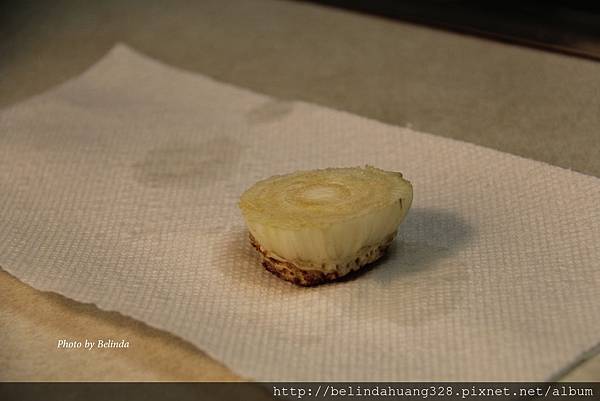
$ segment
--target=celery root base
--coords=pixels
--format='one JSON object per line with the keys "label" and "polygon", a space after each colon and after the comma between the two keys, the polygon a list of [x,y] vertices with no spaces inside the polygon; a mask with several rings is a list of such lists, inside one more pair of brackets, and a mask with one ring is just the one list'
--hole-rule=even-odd
{"label": "celery root base", "polygon": [[383,256],[392,243],[395,237],[397,232],[394,232],[386,237],[379,243],[362,248],[357,254],[355,258],[345,263],[336,264],[334,270],[330,271],[324,271],[312,269],[304,267],[299,263],[286,260],[276,256],[267,250],[263,248],[253,236],[249,234],[250,244],[260,253],[262,265],[270,272],[282,279],[290,282],[299,286],[313,286],[330,282],[337,280],[350,273],[359,270],[365,266],[374,262]]}

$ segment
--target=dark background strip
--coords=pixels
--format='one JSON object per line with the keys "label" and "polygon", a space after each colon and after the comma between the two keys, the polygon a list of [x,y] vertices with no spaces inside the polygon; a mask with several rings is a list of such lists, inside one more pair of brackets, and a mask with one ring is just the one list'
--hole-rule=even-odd
{"label": "dark background strip", "polygon": [[432,399],[453,400],[486,400],[533,399],[537,397],[549,400],[558,399],[597,399],[600,394],[600,383],[555,383],[443,382],[423,382],[413,383],[391,382],[382,383],[368,382],[364,383],[350,382],[322,383],[309,382],[273,383],[253,383],[249,382],[227,383],[119,383],[112,382],[98,383],[61,383],[0,383],[0,399],[4,401],[29,401],[33,400],[56,401],[84,400],[89,401],[109,400],[113,401],[138,400],[171,400],[176,401],[195,400],[242,400],[249,401],[282,399],[289,400],[299,399],[310,400],[374,400],[391,399],[414,400]]}
{"label": "dark background strip", "polygon": [[544,2],[532,1],[513,2],[509,1],[440,0],[430,1],[364,0],[313,0],[313,2],[441,28],[463,33],[486,37],[506,42],[530,46],[596,60],[600,60],[600,2],[552,0]]}

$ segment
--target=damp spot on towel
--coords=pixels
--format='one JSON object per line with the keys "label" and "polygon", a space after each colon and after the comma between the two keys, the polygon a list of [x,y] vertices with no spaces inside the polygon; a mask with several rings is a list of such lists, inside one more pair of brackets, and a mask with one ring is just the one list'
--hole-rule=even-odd
{"label": "damp spot on towel", "polygon": [[210,139],[199,143],[191,143],[179,141],[166,143],[159,147],[149,150],[142,160],[133,164],[136,180],[142,184],[151,187],[180,186],[191,187],[208,185],[213,182],[227,178],[235,170],[242,151],[242,145],[237,141],[227,136]]}
{"label": "damp spot on towel", "polygon": [[[406,326],[417,326],[424,322],[450,313],[456,309],[464,302],[466,285],[469,280],[469,273],[465,266],[451,258],[451,249],[420,242],[408,242],[398,241],[391,248],[388,255],[368,274],[368,278],[377,290],[370,289],[368,294],[370,298],[378,307],[362,311],[371,318],[387,320]],[[359,298],[366,295],[366,286],[358,286],[354,295]],[[361,310],[352,312],[360,314]]]}
{"label": "damp spot on towel", "polygon": [[[467,261],[457,255],[460,249],[471,240],[473,229],[459,216],[451,212],[428,209],[414,209],[412,215],[399,227],[403,235],[395,240],[386,254],[380,259],[357,272],[334,282],[314,287],[299,287],[277,278],[262,267],[260,257],[249,243],[247,230],[243,228],[223,235],[215,261],[231,260],[231,263],[220,263],[221,272],[232,285],[245,292],[247,296],[263,304],[265,310],[276,311],[281,302],[293,301],[298,308],[312,308],[316,297],[321,297],[323,303],[332,305],[336,313],[362,321],[385,321],[398,326],[417,327],[430,321],[443,318],[456,312],[468,301],[471,290],[471,272]],[[430,242],[421,239],[428,238]]]}
{"label": "damp spot on towel", "polygon": [[269,100],[250,110],[246,115],[247,121],[252,124],[267,124],[281,119],[291,112],[293,108],[293,104],[292,102],[273,99],[274,100]]}
{"label": "damp spot on towel", "polygon": [[456,257],[459,250],[470,241],[473,235],[473,228],[458,214],[443,210],[417,208],[410,211],[406,220],[400,227],[401,238],[397,238],[384,257],[370,267],[352,283],[351,296],[358,299],[369,297],[371,305],[355,305],[348,313],[371,319],[386,320],[402,326],[414,327],[436,319],[442,318],[458,310],[465,303],[469,293],[470,273],[467,262],[460,258]]}

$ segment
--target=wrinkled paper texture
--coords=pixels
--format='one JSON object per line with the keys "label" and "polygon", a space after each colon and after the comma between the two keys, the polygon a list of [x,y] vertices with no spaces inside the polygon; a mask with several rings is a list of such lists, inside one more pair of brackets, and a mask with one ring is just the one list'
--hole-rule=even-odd
{"label": "wrinkled paper texture", "polygon": [[[476,146],[393,126],[311,104],[271,98],[163,65],[120,45],[86,73],[46,93],[0,112],[0,267],[31,286],[122,313],[184,338],[244,377],[261,380],[550,380],[575,363],[600,342],[600,179]],[[237,204],[240,193],[259,179],[303,169],[367,164],[403,173],[414,185],[414,203],[388,256],[354,280],[311,288],[296,287],[264,271],[250,245]]]}

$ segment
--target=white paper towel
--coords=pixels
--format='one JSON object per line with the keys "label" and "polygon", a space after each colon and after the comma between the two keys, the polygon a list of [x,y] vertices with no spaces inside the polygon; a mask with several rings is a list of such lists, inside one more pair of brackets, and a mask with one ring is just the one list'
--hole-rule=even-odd
{"label": "white paper towel", "polygon": [[[245,377],[264,380],[537,380],[553,378],[600,342],[600,179],[468,144],[392,126],[310,104],[278,100],[165,66],[119,45],[88,72],[58,88],[0,112],[0,266],[31,286],[120,312],[183,337]],[[354,280],[312,288],[298,288],[265,272],[251,247],[236,203],[242,191],[259,179],[296,170],[366,164],[402,172],[414,185],[415,201],[388,258]]]}

